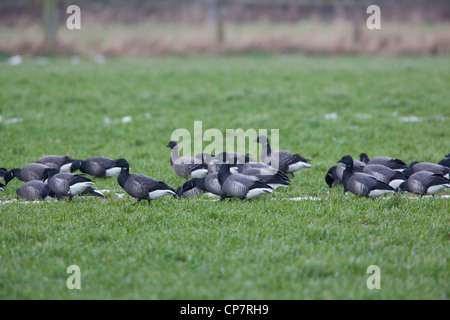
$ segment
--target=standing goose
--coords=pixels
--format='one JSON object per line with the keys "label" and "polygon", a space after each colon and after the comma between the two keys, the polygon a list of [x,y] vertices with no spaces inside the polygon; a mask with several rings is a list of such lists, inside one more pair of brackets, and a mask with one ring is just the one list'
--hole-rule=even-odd
{"label": "standing goose", "polygon": [[368,155],[365,153],[361,153],[360,156],[360,161],[361,161],[367,164],[380,164],[386,166],[390,168],[398,171],[402,171],[407,168],[407,166],[405,162],[399,159],[389,157],[385,156],[376,157],[372,159],[369,159]]}
{"label": "standing goose", "polygon": [[59,170],[59,172],[64,173],[65,173],[69,172],[72,164],[75,160],[67,156],[50,155],[39,158],[36,162],[39,163],[46,165],[50,167],[56,166],[55,169]]}
{"label": "standing goose", "polygon": [[414,193],[422,196],[426,194],[430,194],[433,195],[447,188],[450,188],[450,180],[445,178],[443,175],[427,171],[420,171],[413,174],[409,177],[407,181],[403,182],[398,188],[398,189]]}
{"label": "standing goose", "polygon": [[179,156],[178,145],[175,141],[171,141],[165,146],[171,148],[171,152],[170,163],[172,167],[176,174],[183,178],[187,179],[190,177],[194,178],[206,176],[207,172],[207,165],[203,161],[198,159],[194,157],[189,157],[185,156],[181,157]]}
{"label": "standing goose", "polygon": [[10,170],[6,172],[4,177],[5,181],[5,187],[14,177],[22,181],[26,182],[34,180],[44,180],[44,171],[50,168],[49,166],[38,163],[31,163],[26,165],[21,169],[17,168]]}
{"label": "standing goose", "polygon": [[17,189],[16,193],[17,193],[18,197],[22,199],[27,201],[44,200],[48,197],[56,196],[51,190],[48,184],[38,180],[33,180],[27,182],[23,184],[21,188]]}
{"label": "standing goose", "polygon": [[438,164],[427,162],[412,162],[409,167],[409,168],[403,171],[403,173],[406,177],[410,177],[413,174],[417,172],[423,171],[427,171],[445,176],[446,178],[450,178],[450,168]]}
{"label": "standing goose", "polygon": [[221,186],[221,200],[227,198],[234,197],[242,199],[252,199],[260,195],[267,194],[272,194],[274,190],[270,186],[263,182],[256,180],[252,177],[247,176],[240,174],[231,173],[230,170],[231,164],[226,163],[221,165],[218,175],[218,179]]}
{"label": "standing goose", "polygon": [[84,160],[75,160],[72,164],[70,170],[72,173],[79,169],[82,172],[90,175],[94,178],[108,178],[113,177],[117,175],[121,172],[121,168],[112,166],[115,160],[107,157],[99,156],[91,157]]}
{"label": "standing goose", "polygon": [[352,156],[346,155],[337,162],[340,163],[344,163],[346,167],[343,174],[344,195],[348,190],[359,197],[365,197],[374,198],[382,195],[388,193],[395,193],[394,189],[387,184],[378,180],[374,177],[370,175],[364,173],[354,172],[353,167],[353,161]]}
{"label": "standing goose", "polygon": [[137,204],[142,200],[147,200],[150,206],[151,200],[155,200],[167,195],[177,196],[176,190],[170,187],[163,182],[154,179],[148,176],[141,174],[129,174],[129,163],[124,159],[117,159],[110,167],[120,167],[121,171],[118,177],[118,183],[129,195],[138,200],[133,205]]}
{"label": "standing goose", "polygon": [[55,194],[59,201],[65,197],[69,197],[69,200],[72,201],[73,197],[80,194],[88,188],[94,185],[93,181],[83,176],[69,173],[59,173],[56,169],[49,168],[45,170],[44,179],[48,179],[48,184],[50,188]]}
{"label": "standing goose", "polygon": [[378,180],[388,184],[395,189],[408,178],[405,175],[398,171],[392,169],[383,165],[374,164],[370,164],[363,167],[363,172],[373,176]]}
{"label": "standing goose", "polygon": [[312,160],[301,157],[299,154],[292,154],[291,152],[284,150],[272,151],[269,142],[268,138],[262,135],[258,136],[255,142],[261,143],[263,147],[261,153],[261,159],[264,163],[268,164],[284,173],[289,173],[293,176],[296,171],[306,168],[311,168],[311,165],[308,163]]}
{"label": "standing goose", "polygon": [[446,159],[442,159],[441,162],[440,160],[438,164],[443,166],[450,167],[450,153],[444,156],[445,158]]}

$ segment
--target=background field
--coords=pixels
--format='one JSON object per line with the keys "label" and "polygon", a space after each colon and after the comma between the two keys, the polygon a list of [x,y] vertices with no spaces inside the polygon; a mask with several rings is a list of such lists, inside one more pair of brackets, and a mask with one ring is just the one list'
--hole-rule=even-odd
{"label": "background field", "polygon": [[[447,58],[306,57],[290,55],[278,56],[260,55],[230,57],[145,60],[108,59],[101,64],[85,60],[74,66],[67,58],[45,60],[27,59],[20,66],[9,66],[3,61],[0,68],[1,166],[9,168],[22,166],[47,154],[58,154],[81,158],[97,155],[129,159],[132,172],[148,174],[176,187],[184,183],[169,166],[170,151],[165,147],[174,129],[186,128],[192,132],[194,119],[203,121],[203,128],[233,129],[244,128],[280,129],[280,146],[312,159],[313,168],[294,177],[290,188],[279,190],[272,196],[245,202],[234,200],[218,203],[205,197],[179,200],[167,197],[146,205],[131,207],[132,199],[121,190],[116,179],[96,180],[96,188],[106,190],[106,198],[77,198],[72,202],[38,203],[9,202],[22,182],[14,180],[0,196],[0,298],[5,299],[449,299],[449,197],[421,198],[402,196],[372,200],[343,195],[340,187],[329,189],[324,180],[325,173],[342,155],[366,152],[371,156],[386,155],[403,159],[437,162],[450,150],[448,131],[450,116],[449,100],[450,62]],[[73,263],[81,267],[82,290],[67,290],[67,267]],[[366,268],[374,264],[381,267],[381,290],[368,290]],[[122,117],[132,116],[132,122],[122,123]],[[288,200],[297,197],[315,197],[298,201]]]}

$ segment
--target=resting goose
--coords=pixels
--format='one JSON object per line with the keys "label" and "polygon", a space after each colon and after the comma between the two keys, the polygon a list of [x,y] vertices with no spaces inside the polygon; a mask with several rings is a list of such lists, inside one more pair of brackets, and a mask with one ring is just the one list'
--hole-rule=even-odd
{"label": "resting goose", "polygon": [[121,168],[112,166],[115,160],[107,157],[99,156],[95,156],[85,159],[87,160],[77,160],[72,163],[70,170],[72,173],[79,169],[82,172],[90,175],[94,178],[108,178],[113,177],[117,175],[121,172]]}
{"label": "resting goose", "polygon": [[48,178],[48,184],[50,188],[55,194],[58,200],[68,197],[71,202],[73,197],[79,195],[89,187],[93,187],[94,183],[93,181],[83,176],[69,173],[59,173],[56,169],[49,168],[45,169],[44,176],[43,180]]}
{"label": "resting goose", "polygon": [[261,153],[261,158],[262,162],[268,164],[284,173],[290,173],[293,177],[295,172],[305,168],[311,168],[311,165],[308,163],[312,160],[301,157],[299,154],[292,154],[291,152],[284,150],[272,151],[269,142],[268,138],[262,135],[258,136],[255,142],[261,143],[263,147]]}
{"label": "resting goose", "polygon": [[363,167],[363,172],[373,176],[378,180],[388,184],[395,189],[408,178],[400,172],[392,169],[383,165],[374,164],[370,164]]}
{"label": "resting goose", "polygon": [[374,198],[382,195],[388,193],[394,193],[394,189],[387,184],[378,180],[374,177],[370,175],[363,173],[358,172],[354,172],[353,167],[353,161],[352,156],[346,155],[337,162],[340,163],[344,163],[346,167],[343,174],[344,195],[348,190],[359,197],[365,197]]}
{"label": "resting goose", "polygon": [[155,200],[167,195],[177,196],[176,190],[170,187],[163,182],[154,179],[148,176],[141,174],[129,174],[129,163],[124,159],[117,159],[110,167],[120,167],[121,171],[118,177],[118,183],[129,195],[137,200],[133,205],[137,204],[142,200],[147,200],[150,206],[151,200]]}
{"label": "resting goose", "polygon": [[442,175],[446,177],[446,178],[450,178],[450,168],[438,164],[427,162],[412,162],[409,167],[409,168],[403,171],[403,173],[406,177],[410,177],[413,174],[417,172],[423,171],[427,171]]}
{"label": "resting goose", "polygon": [[221,165],[218,175],[218,180],[221,187],[221,200],[227,198],[234,197],[242,199],[252,199],[258,196],[265,194],[273,194],[273,189],[267,184],[251,177],[240,174],[231,173],[230,170],[231,164],[226,163]]}
{"label": "resting goose", "polygon": [[38,180],[34,180],[24,183],[16,192],[18,197],[24,200],[28,201],[43,200],[50,196],[54,196],[55,195],[51,190],[48,184]]}
{"label": "resting goose", "polygon": [[188,156],[180,157],[178,150],[178,145],[175,141],[171,141],[165,146],[171,148],[171,154],[170,163],[172,167],[176,174],[183,178],[187,179],[190,177],[194,178],[199,177],[205,176],[207,172],[207,165],[203,161],[193,157],[186,157]]}
{"label": "resting goose", "polygon": [[6,172],[4,177],[5,181],[5,187],[12,179],[16,178],[22,181],[26,182],[34,180],[44,180],[44,171],[51,168],[49,166],[38,163],[31,163],[26,165],[21,169],[17,168],[10,170]]}
{"label": "resting goose", "polygon": [[386,166],[390,168],[398,171],[402,171],[407,168],[407,166],[405,162],[399,159],[389,157],[385,156],[376,157],[372,159],[369,159],[368,155],[365,153],[361,153],[360,156],[360,161],[361,161],[367,164],[380,164]]}
{"label": "resting goose", "polygon": [[447,188],[450,188],[450,180],[444,177],[443,175],[427,171],[420,171],[413,174],[409,177],[407,181],[403,182],[398,188],[398,189],[414,193],[422,196],[426,194],[430,194],[433,195]]}
{"label": "resting goose", "polygon": [[40,158],[35,162],[40,163],[46,165],[50,167],[57,166],[54,168],[60,171],[58,172],[65,173],[69,172],[72,164],[76,160],[69,158],[71,157],[65,156],[49,155]]}

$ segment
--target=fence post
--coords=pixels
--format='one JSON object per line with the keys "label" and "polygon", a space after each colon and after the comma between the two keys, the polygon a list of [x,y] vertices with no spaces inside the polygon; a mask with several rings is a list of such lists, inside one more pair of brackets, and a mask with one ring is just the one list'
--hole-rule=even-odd
{"label": "fence post", "polygon": [[45,38],[45,49],[50,52],[54,51],[56,43],[56,37],[59,23],[58,0],[44,0],[43,7],[43,18]]}
{"label": "fence post", "polygon": [[355,3],[352,5],[353,9],[352,19],[353,29],[353,39],[355,43],[358,43],[360,39],[361,35],[361,19],[362,9],[363,7],[359,4]]}
{"label": "fence post", "polygon": [[208,7],[208,19],[210,23],[214,24],[215,29],[216,33],[216,39],[217,43],[221,44],[224,42],[225,38],[224,24],[225,18],[225,5],[223,0],[210,0],[207,5]]}

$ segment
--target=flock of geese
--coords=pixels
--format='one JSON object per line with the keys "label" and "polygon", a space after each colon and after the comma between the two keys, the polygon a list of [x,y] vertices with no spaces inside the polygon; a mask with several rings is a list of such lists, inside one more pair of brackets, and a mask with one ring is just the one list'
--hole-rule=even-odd
{"label": "flock of geese", "polygon": [[[53,155],[45,156],[23,167],[9,170],[0,167],[0,181],[4,180],[4,184],[0,184],[0,192],[7,186],[10,181],[15,178],[25,182],[16,192],[18,197],[24,200],[43,200],[49,197],[60,200],[67,198],[72,201],[73,197],[80,195],[89,195],[103,197],[102,193],[94,189],[94,179],[117,177],[118,183],[135,201],[134,205],[145,199],[150,206],[151,201],[167,195],[180,198],[196,196],[204,192],[218,196],[222,200],[227,198],[252,199],[258,196],[272,194],[278,187],[288,187],[291,181],[288,175],[294,177],[295,172],[307,168],[311,168],[310,160],[285,150],[272,150],[267,137],[261,135],[254,141],[262,144],[261,162],[253,160],[250,156],[232,152],[222,152],[215,155],[200,153],[194,157],[180,156],[178,145],[175,141],[171,141],[165,146],[171,149],[170,164],[175,173],[186,180],[177,190],[163,182],[142,174],[131,173],[128,161],[124,159],[113,159],[101,156],[90,157],[84,160],[73,159],[67,156],[59,156]],[[379,157],[371,159],[364,152],[357,161],[349,155],[343,156],[338,162],[339,164],[330,168],[324,178],[328,186],[343,185],[345,194],[348,190],[356,196],[373,198],[389,193],[400,191],[411,192],[422,196],[426,194],[435,194],[450,187],[450,153],[438,163],[420,162],[413,162],[408,165],[401,160],[388,157]]]}

